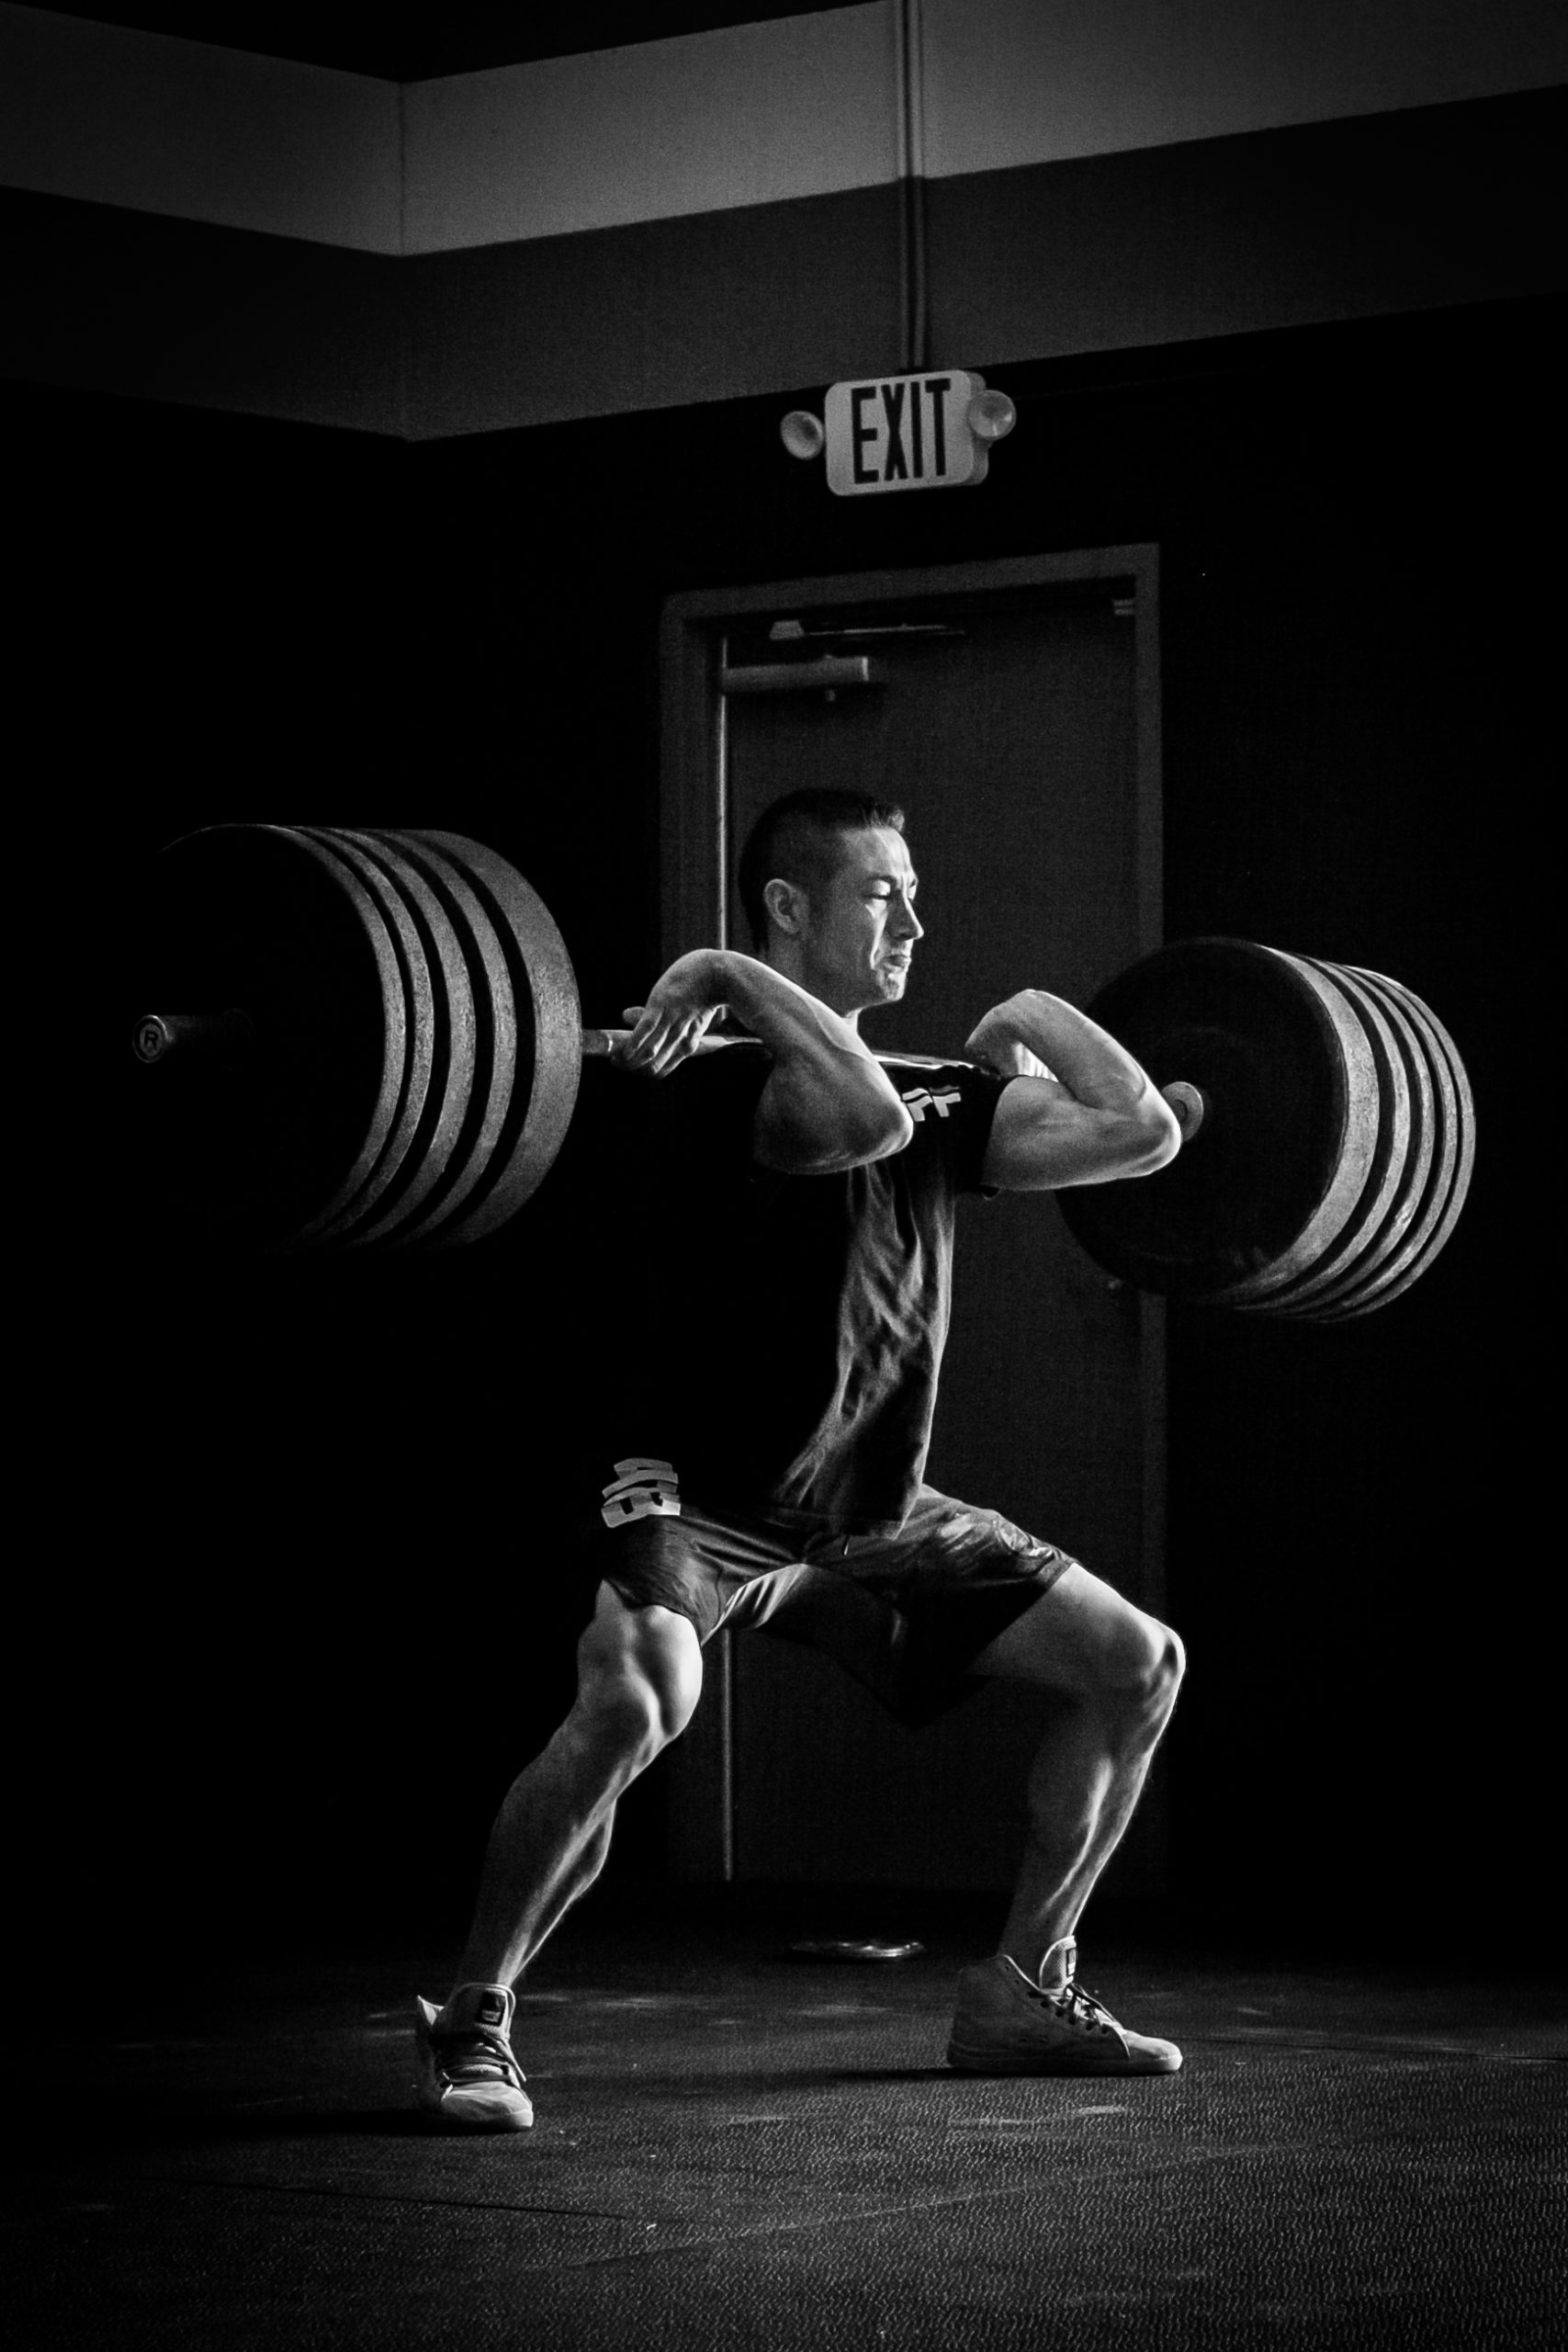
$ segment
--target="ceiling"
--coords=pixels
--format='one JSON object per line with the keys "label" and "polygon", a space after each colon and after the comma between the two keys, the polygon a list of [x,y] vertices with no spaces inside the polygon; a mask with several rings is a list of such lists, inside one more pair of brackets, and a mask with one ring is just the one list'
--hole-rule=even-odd
{"label": "ceiling", "polygon": [[818,11],[843,0],[793,0],[771,6],[761,0],[446,0],[442,6],[311,6],[309,0],[28,0],[51,13],[82,17],[400,81],[418,80]]}

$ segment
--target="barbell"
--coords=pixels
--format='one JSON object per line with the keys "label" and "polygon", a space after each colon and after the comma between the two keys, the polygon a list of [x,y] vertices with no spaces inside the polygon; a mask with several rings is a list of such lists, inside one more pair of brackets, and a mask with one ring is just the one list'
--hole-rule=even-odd
{"label": "barbell", "polygon": [[[231,824],[182,836],[156,857],[138,922],[137,1003],[131,1043],[146,1076],[139,1106],[160,1193],[181,1222],[210,1237],[269,1250],[438,1248],[479,1239],[517,1214],[555,1160],[571,1119],[584,1056],[609,1053],[619,1032],[583,1028],[570,958],[548,910],[520,873],[490,848],[455,833]],[[1390,978],[1234,939],[1185,941],[1145,957],[1104,989],[1088,1011],[1136,1056],[1176,1110],[1185,1141],[1174,1162],[1134,1182],[1068,1188],[1057,1194],[1069,1227],[1092,1258],[1119,1278],[1159,1294],[1314,1320],[1347,1320],[1391,1301],[1424,1272],[1453,1230],[1469,1185],[1475,1137],[1472,1097],[1458,1051],[1427,1006]]]}

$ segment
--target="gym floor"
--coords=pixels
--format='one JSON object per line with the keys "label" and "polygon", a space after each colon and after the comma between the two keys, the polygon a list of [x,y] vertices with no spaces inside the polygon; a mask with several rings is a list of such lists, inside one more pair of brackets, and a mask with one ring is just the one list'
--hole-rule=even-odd
{"label": "gym floor", "polygon": [[[1568,2336],[1562,2185],[1568,2145],[1568,2027],[1551,1984],[1491,1975],[1483,1948],[1414,1966],[1205,1950],[1164,1928],[1089,1925],[1082,1974],[1126,2022],[1178,2039],[1187,2064],[1176,2078],[1104,2082],[960,2079],[942,2064],[955,1968],[994,1943],[998,1905],[948,1898],[812,1894],[594,1896],[540,1960],[520,2003],[515,2040],[539,2112],[531,2133],[475,2141],[433,2135],[410,2109],[412,1994],[444,1994],[452,1956],[400,1950],[277,1965],[122,2001],[85,1982],[79,2018],[63,1981],[34,2031],[8,2133],[21,2180],[5,2233],[11,2345],[129,2347],[581,2346],[1061,2347],[1115,2346],[1555,2347]],[[792,1955],[797,1939],[915,1934],[918,1957],[860,1964]]]}

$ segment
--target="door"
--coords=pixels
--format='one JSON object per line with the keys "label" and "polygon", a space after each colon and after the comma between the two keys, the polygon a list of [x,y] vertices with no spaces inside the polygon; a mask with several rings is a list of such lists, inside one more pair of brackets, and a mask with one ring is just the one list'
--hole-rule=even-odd
{"label": "door", "polygon": [[[1026,984],[1079,1001],[1159,940],[1154,551],[1121,548],[1077,557],[811,582],[674,600],[667,614],[666,885],[670,953],[716,941],[750,950],[731,875],[749,825],[771,800],[804,784],[864,790],[905,807],[925,930],[905,1003],[865,1016],[871,1046],[954,1055],[985,1009]],[[752,1634],[709,1656],[710,1696],[672,1761],[672,1859],[678,1875],[985,1889],[1010,1883],[1023,1837],[1023,1783],[1043,1707],[1030,1693],[980,1690],[935,1727],[906,1732],[834,1667],[795,1645]],[[1143,1605],[1159,1607],[1163,1439],[1161,1324],[1156,1305],[1114,1283],[1075,1248],[1051,1198],[1035,1194],[961,1206],[953,1305],[928,1477],[967,1501],[990,1505],[1076,1555]],[[1153,1892],[1160,1871],[1156,1806],[1121,1866],[1122,1887]]]}

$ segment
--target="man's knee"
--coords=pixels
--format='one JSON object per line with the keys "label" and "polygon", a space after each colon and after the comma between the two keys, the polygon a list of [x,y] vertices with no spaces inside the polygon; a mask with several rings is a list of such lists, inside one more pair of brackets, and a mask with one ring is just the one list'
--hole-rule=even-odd
{"label": "man's knee", "polygon": [[1115,1714],[1160,1723],[1170,1713],[1186,1667],[1183,1646],[1176,1633],[1080,1566],[1073,1567],[980,1655],[975,1668],[980,1674],[1038,1683],[1066,1697],[1088,1702]]}
{"label": "man's knee", "polygon": [[1105,1626],[1097,1663],[1101,1697],[1149,1722],[1162,1725],[1173,1708],[1185,1671],[1185,1647],[1174,1630],[1146,1612],[1125,1604],[1118,1616]]}
{"label": "man's knee", "polygon": [[695,1708],[702,1686],[701,1650],[694,1629],[682,1615],[659,1607],[632,1610],[606,1589],[595,1616],[579,1645],[579,1697],[574,1712],[583,1735],[626,1757],[640,1770],[685,1728]]}
{"label": "man's knee", "polygon": [[1094,1699],[1106,1713],[1144,1736],[1159,1737],[1171,1715],[1185,1669],[1184,1645],[1172,1629],[1139,1611],[1134,1628],[1125,1629],[1118,1641],[1108,1645],[1100,1663],[1100,1675],[1090,1680]]}

